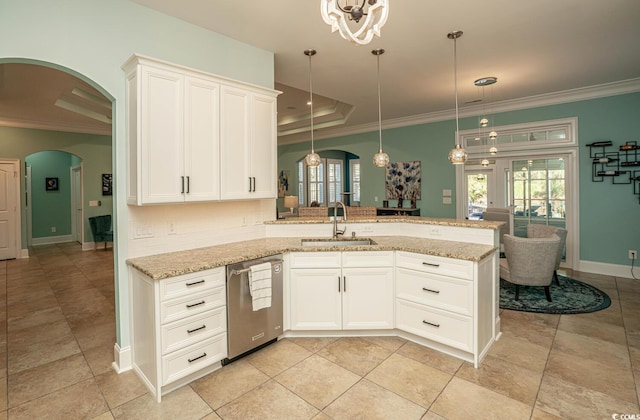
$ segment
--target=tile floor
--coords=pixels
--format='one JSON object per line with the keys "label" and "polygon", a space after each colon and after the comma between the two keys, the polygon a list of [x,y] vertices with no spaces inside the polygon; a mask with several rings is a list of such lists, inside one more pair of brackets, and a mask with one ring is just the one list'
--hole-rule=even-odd
{"label": "tile floor", "polygon": [[132,371],[117,375],[111,368],[115,338],[113,269],[111,251],[82,252],[77,244],[61,244],[34,248],[29,259],[0,261],[0,419],[103,419],[120,418],[143,419],[379,419],[611,419],[613,414],[640,414],[640,281],[576,273],[566,274],[606,290],[612,299],[612,307],[596,313],[579,315],[539,315],[507,311],[501,313],[503,334],[479,369],[448,356],[396,338],[285,339],[165,396],[157,405]]}

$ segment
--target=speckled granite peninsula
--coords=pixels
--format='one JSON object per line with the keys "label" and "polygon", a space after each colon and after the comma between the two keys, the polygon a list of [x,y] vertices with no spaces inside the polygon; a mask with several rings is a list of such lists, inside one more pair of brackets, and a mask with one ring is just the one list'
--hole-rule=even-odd
{"label": "speckled granite peninsula", "polygon": [[[209,269],[248,260],[286,252],[359,251],[371,251],[394,250],[425,254],[477,262],[484,258],[496,249],[494,246],[464,242],[408,236],[365,236],[373,241],[373,245],[352,246],[301,246],[301,236],[291,237],[277,237],[258,239],[208,247],[130,259],[128,264],[151,278],[156,280]],[[374,218],[354,218],[347,221],[340,221],[340,225],[347,224],[355,227],[361,224],[385,224],[394,223],[427,225],[496,230],[504,223],[500,222],[490,222],[437,218],[415,217],[383,216]],[[278,226],[332,224],[332,220],[315,218],[292,218],[266,222],[264,223],[273,227]]]}

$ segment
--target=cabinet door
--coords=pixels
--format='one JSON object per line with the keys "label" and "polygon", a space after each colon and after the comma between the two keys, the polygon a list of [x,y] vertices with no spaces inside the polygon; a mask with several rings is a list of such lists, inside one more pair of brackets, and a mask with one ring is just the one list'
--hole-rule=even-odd
{"label": "cabinet door", "polygon": [[290,274],[291,330],[342,330],[341,315],[341,270],[336,268],[334,269],[291,269]]}
{"label": "cabinet door", "polygon": [[200,78],[186,77],[185,125],[185,201],[211,201],[220,199],[219,158],[219,84]]}
{"label": "cabinet door", "polygon": [[250,175],[254,184],[252,195],[253,198],[276,198],[277,194],[277,171],[276,167],[277,155],[276,107],[276,97],[254,94],[252,95],[251,142],[251,171]]}
{"label": "cabinet door", "polygon": [[343,268],[342,272],[343,278],[343,320],[342,325],[343,329],[394,329],[394,299],[393,276],[393,267],[385,267],[383,268]]}
{"label": "cabinet door", "polygon": [[221,86],[220,116],[221,136],[220,140],[221,166],[220,170],[221,186],[221,199],[242,199],[250,197],[250,191],[253,187],[253,182],[250,178],[250,127],[249,123],[250,109],[250,92],[225,86]]}
{"label": "cabinet door", "polygon": [[141,202],[145,204],[178,202],[183,201],[181,176],[183,176],[184,152],[184,77],[180,74],[151,67],[143,67],[140,80],[141,86],[141,97],[139,101],[141,122],[140,129],[141,152],[139,174],[141,178]]}

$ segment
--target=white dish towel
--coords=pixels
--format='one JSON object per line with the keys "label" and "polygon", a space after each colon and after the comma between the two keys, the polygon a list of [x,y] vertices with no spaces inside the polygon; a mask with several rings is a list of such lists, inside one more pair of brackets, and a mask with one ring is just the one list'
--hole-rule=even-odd
{"label": "white dish towel", "polygon": [[249,281],[249,289],[252,299],[252,303],[253,311],[257,311],[261,309],[271,307],[272,291],[272,280],[271,276],[272,268],[270,262],[263,263],[251,266],[248,273]]}

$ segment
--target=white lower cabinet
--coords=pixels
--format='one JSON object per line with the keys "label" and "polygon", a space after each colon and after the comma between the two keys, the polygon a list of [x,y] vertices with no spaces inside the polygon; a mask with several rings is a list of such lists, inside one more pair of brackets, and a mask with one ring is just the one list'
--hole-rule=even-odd
{"label": "white lower cabinet", "polygon": [[345,330],[390,329],[394,328],[394,310],[393,251],[369,252],[313,252],[294,253],[290,254],[290,284],[291,330]]}
{"label": "white lower cabinet", "polygon": [[132,340],[132,363],[135,371],[159,402],[163,393],[167,392],[220,367],[220,361],[227,356],[225,272],[224,267],[160,280],[155,280],[132,268],[130,270],[130,287],[132,322],[131,328]]}
{"label": "white lower cabinet", "polygon": [[396,328],[426,339],[438,345],[448,346],[455,355],[468,354],[465,359],[477,364],[495,338],[494,289],[490,276],[493,259],[487,258],[480,262],[466,261],[434,256],[397,251],[396,256]]}

